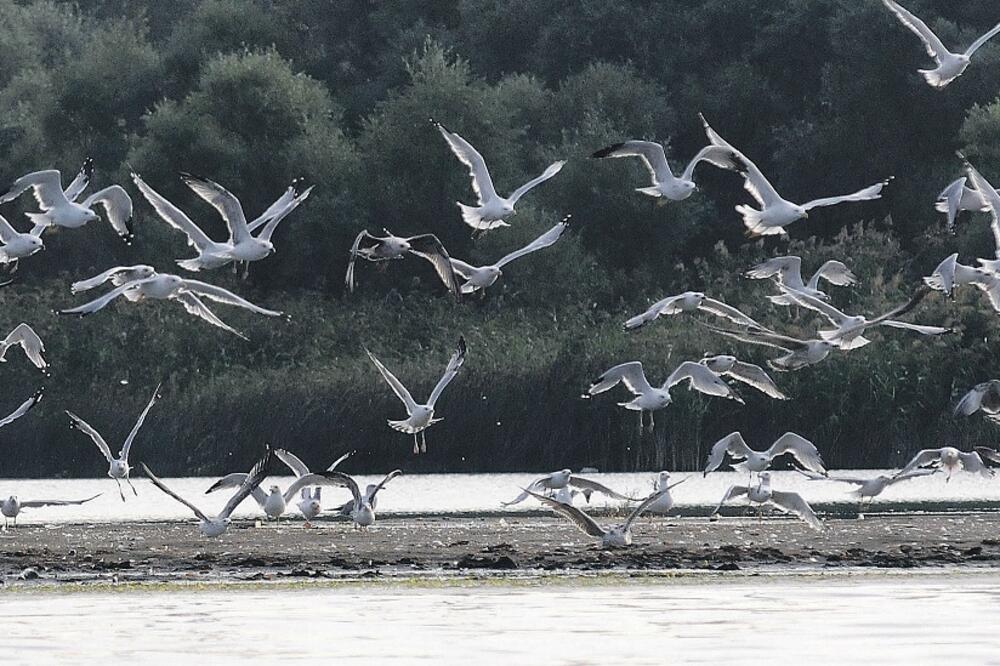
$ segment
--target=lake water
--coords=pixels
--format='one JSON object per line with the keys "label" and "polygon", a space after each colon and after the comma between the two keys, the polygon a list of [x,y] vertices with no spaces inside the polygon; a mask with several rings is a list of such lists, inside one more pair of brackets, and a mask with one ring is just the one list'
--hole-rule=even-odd
{"label": "lake water", "polygon": [[5,664],[175,663],[186,656],[194,663],[231,664],[263,659],[258,663],[595,664],[832,664],[1000,664],[1000,635],[994,629],[1000,606],[1000,574],[938,573],[929,574],[742,577],[723,576],[631,581],[619,578],[597,583],[565,580],[530,584],[459,584],[415,588],[380,584],[331,587],[85,592],[1,593],[4,612],[3,652]]}
{"label": "lake water", "polygon": [[[21,499],[79,499],[101,492],[102,496],[86,505],[25,510],[18,518],[18,523],[102,522],[113,521],[183,519],[192,518],[188,510],[161,492],[138,474],[133,482],[139,493],[138,498],[123,484],[127,502],[121,502],[114,480],[109,479],[37,480],[0,479],[0,499],[16,493]],[[391,482],[379,495],[379,514],[408,513],[471,513],[502,511],[501,502],[511,500],[540,474],[506,474],[404,475]],[[890,487],[878,500],[886,502],[944,505],[959,502],[1000,502],[1000,479],[958,473],[947,483],[943,474],[919,478]],[[746,483],[746,476],[733,472],[717,472],[704,477],[699,473],[677,473],[671,475],[671,481],[687,480],[672,491],[678,508],[715,506],[731,483]],[[849,485],[824,481],[810,481],[798,473],[785,471],[773,473],[773,488],[798,492],[812,503],[854,503]],[[165,479],[170,487],[206,511],[215,512],[225,504],[229,491],[203,495],[215,478]],[[638,496],[650,493],[655,473],[587,474],[585,475],[623,493]],[[324,507],[333,507],[350,499],[346,489],[324,488]],[[237,516],[259,515],[256,505],[249,498],[237,512]],[[527,501],[505,510],[513,512],[539,509],[535,501]],[[293,480],[292,476],[267,479],[264,486],[274,483],[284,487]],[[358,476],[360,486],[381,481],[381,476]],[[881,470],[854,470],[844,473],[856,476],[873,476]],[[594,495],[593,506],[602,507],[607,503],[602,496]]]}

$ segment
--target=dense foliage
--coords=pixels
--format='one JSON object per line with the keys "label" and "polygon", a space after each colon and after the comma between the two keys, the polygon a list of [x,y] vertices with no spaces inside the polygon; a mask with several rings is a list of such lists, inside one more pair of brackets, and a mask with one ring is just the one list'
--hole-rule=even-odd
{"label": "dense foliage", "polygon": [[[893,331],[875,333],[876,343],[777,380],[795,400],[779,403],[745,389],[746,406],[679,390],[651,436],[639,433],[636,416],[617,407],[616,393],[579,400],[590,379],[614,363],[640,359],[657,382],[681,361],[726,351],[763,364],[766,350],[710,337],[688,317],[675,317],[626,336],[620,322],[663,295],[699,288],[790,334],[811,334],[819,322],[811,313],[774,307],[763,298],[773,287],[740,276],[753,262],[785,252],[802,254],[808,272],[830,257],[844,260],[862,279],[855,289],[833,288],[834,302],[849,312],[876,314],[902,301],[945,255],[958,250],[966,264],[995,252],[985,216],[965,219],[951,237],[932,205],[939,190],[959,173],[954,151],[963,148],[989,177],[1000,179],[1000,43],[983,48],[966,74],[942,92],[928,88],[915,70],[927,62],[921,45],[878,2],[850,0],[575,0],[452,0],[373,3],[363,0],[0,1],[0,183],[41,167],[74,173],[87,155],[97,162],[97,184],[126,183],[133,169],[218,237],[225,229],[215,212],[179,183],[178,170],[204,174],[228,186],[254,216],[296,176],[317,185],[311,199],[278,228],[275,257],[255,264],[246,282],[225,269],[200,276],[293,316],[285,323],[218,306],[218,315],[250,335],[249,343],[191,318],[173,302],[115,306],[85,320],[58,318],[52,310],[78,303],[67,284],[116,264],[148,262],[165,271],[191,251],[135,193],[137,242],[126,248],[105,223],[47,234],[47,251],[21,263],[17,284],[0,291],[0,334],[24,320],[45,339],[53,375],[44,380],[16,353],[2,369],[0,410],[11,409],[44,382],[48,394],[35,413],[0,432],[5,475],[101,475],[104,466],[86,437],[67,429],[69,408],[100,429],[115,448],[159,381],[166,387],[133,451],[164,474],[228,471],[248,466],[265,441],[287,447],[318,467],[348,448],[362,452],[353,469],[428,471],[542,469],[593,465],[603,469],[694,468],[714,439],[739,428],[753,445],[792,429],[814,440],[832,466],[894,466],[923,445],[992,443],[993,431],[980,419],[955,420],[949,412],[958,392],[997,374],[996,315],[979,293],[960,293],[954,303],[934,294],[915,314],[921,322],[954,326],[957,334],[936,340]],[[733,206],[747,199],[737,175],[700,168],[700,191],[687,201],[660,207],[632,189],[646,184],[645,170],[631,159],[597,163],[585,157],[608,143],[630,137],[664,140],[676,165],[705,143],[697,112],[760,165],[783,194],[796,201],[853,190],[894,174],[883,201],[825,209],[791,227],[792,241],[748,242]],[[384,273],[362,264],[360,293],[346,298],[342,285],[349,244],[360,229],[437,233],[454,256],[479,262],[518,247],[570,211],[579,231],[550,249],[511,265],[485,299],[453,304],[423,261],[394,262]],[[433,116],[482,150],[501,191],[508,191],[556,159],[569,159],[563,172],[522,200],[514,226],[473,242],[453,202],[472,200],[467,174],[426,119]],[[461,332],[469,340],[469,360],[438,406],[446,421],[428,431],[429,454],[413,458],[408,437],[388,429],[384,419],[402,417],[402,408],[362,352],[367,345],[419,395],[432,388]],[[992,0],[909,0],[948,44],[967,44],[998,19]],[[24,230],[28,195],[0,212]]]}

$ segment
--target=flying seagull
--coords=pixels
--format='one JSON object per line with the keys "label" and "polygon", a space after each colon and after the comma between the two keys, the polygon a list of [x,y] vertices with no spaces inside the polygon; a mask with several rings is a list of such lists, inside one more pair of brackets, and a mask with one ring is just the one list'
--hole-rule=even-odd
{"label": "flying seagull", "polygon": [[[574,475],[570,469],[562,469],[542,477],[532,482],[527,488],[532,492],[554,491],[573,486],[582,490],[589,502],[592,493],[596,492],[601,493],[613,499],[624,501],[636,501],[634,498],[621,494],[598,482]],[[502,502],[502,506],[510,506],[520,503],[530,496],[530,492],[526,491],[510,502]]]}
{"label": "flying seagull", "polygon": [[789,454],[806,469],[825,476],[826,470],[819,452],[812,443],[799,435],[788,431],[780,437],[765,451],[755,451],[748,446],[740,432],[732,432],[715,443],[710,451],[703,474],[705,476],[721,467],[727,455],[742,462],[732,464],[735,470],[751,474],[763,472],[769,468],[776,457]]}
{"label": "flying seagull", "polygon": [[898,18],[900,22],[920,38],[929,56],[934,59],[937,67],[930,70],[918,70],[924,77],[928,84],[935,88],[943,88],[962,74],[970,64],[971,57],[975,52],[1000,31],[1000,24],[996,25],[978,39],[963,53],[951,53],[924,22],[893,0],[883,0],[883,4]]}
{"label": "flying seagull", "polygon": [[461,211],[463,221],[477,232],[481,232],[510,225],[504,220],[509,217],[516,214],[515,207],[520,198],[533,188],[556,175],[564,165],[566,161],[557,161],[548,166],[542,174],[517,188],[507,199],[497,193],[483,156],[463,138],[432,119],[431,122],[442,135],[457,158],[469,169],[472,180],[472,187],[477,196],[477,206],[469,206],[456,201]]}
{"label": "flying seagull", "polygon": [[12,495],[7,498],[0,501],[0,512],[5,518],[4,530],[8,528],[8,519],[13,519],[13,525],[16,526],[17,522],[17,517],[21,510],[29,508],[35,508],[49,506],[60,506],[81,505],[99,497],[100,493],[86,499],[78,500],[20,500],[17,495]]}
{"label": "flying seagull", "polygon": [[524,491],[573,523],[579,530],[590,536],[600,540],[601,548],[617,548],[631,546],[633,539],[631,528],[636,519],[664,494],[668,491],[664,490],[652,494],[636,507],[623,523],[606,528],[600,526],[589,516],[580,509],[529,490]]}
{"label": "flying seagull", "polygon": [[153,276],[157,273],[152,266],[139,264],[130,266],[118,266],[110,268],[99,274],[90,278],[72,283],[71,290],[74,294],[89,290],[111,281],[113,286],[121,286],[127,283],[145,279]]}
{"label": "flying seagull", "polygon": [[958,415],[969,416],[981,410],[986,418],[996,424],[1000,424],[1000,380],[994,379],[976,385],[963,396],[955,407],[954,414]]}
{"label": "flying seagull", "polygon": [[0,196],[0,204],[12,201],[31,188],[42,212],[27,214],[34,224],[37,233],[51,226],[77,228],[100,218],[93,208],[99,204],[104,206],[109,222],[117,234],[129,244],[134,237],[131,225],[133,206],[130,196],[120,185],[113,185],[97,191],[79,203],[75,201],[89,181],[89,175],[83,179],[79,175],[65,192],[62,187],[60,170],[44,170],[27,174],[17,179],[6,194]]}
{"label": "flying seagull", "polygon": [[762,326],[753,319],[737,309],[722,302],[708,297],[702,292],[689,291],[674,296],[670,296],[656,302],[644,312],[629,319],[624,324],[624,330],[634,330],[664,315],[671,315],[701,311],[726,319],[740,326]]}
{"label": "flying seagull", "polygon": [[947,215],[946,226],[947,231],[953,232],[958,214],[963,211],[980,212],[990,212],[990,207],[976,189],[967,186],[968,177],[961,177],[951,183],[940,193],[934,209]]}
{"label": "flying seagull", "polygon": [[558,223],[527,245],[506,255],[494,264],[477,267],[453,258],[450,261],[455,273],[464,281],[460,287],[461,294],[470,294],[479,290],[483,290],[495,283],[503,274],[502,269],[505,265],[521,257],[555,244],[569,227],[571,215],[567,215]]}
{"label": "flying seagull", "polygon": [[5,356],[8,349],[14,346],[20,346],[28,359],[35,367],[47,373],[48,364],[43,357],[45,350],[43,342],[34,330],[27,323],[19,323],[0,343],[0,362],[6,362]]}
{"label": "flying seagull", "polygon": [[708,145],[701,149],[687,165],[679,178],[675,176],[668,164],[662,143],[638,140],[629,140],[603,148],[593,153],[592,158],[598,159],[632,157],[639,157],[649,171],[653,183],[650,187],[636,188],[636,191],[649,196],[669,201],[681,201],[686,199],[698,188],[693,180],[694,170],[699,163],[704,161],[719,167],[732,170],[737,166],[732,160],[730,151],[722,146]]}
{"label": "flying seagull", "polygon": [[44,249],[44,244],[41,238],[41,232],[47,227],[36,227],[27,233],[18,232],[4,217],[0,216],[0,259],[0,263],[13,265],[12,271],[16,268],[20,259],[30,256]]}
{"label": "flying seagull", "polygon": [[0,419],[0,428],[5,426],[20,418],[29,412],[43,397],[43,390],[39,389],[30,398],[25,401],[16,409],[11,413]]}
{"label": "flying seagull", "polygon": [[847,202],[867,201],[880,198],[883,189],[891,179],[887,179],[853,193],[845,195],[816,199],[800,205],[782,198],[755,164],[734,148],[712,129],[702,115],[701,117],[705,130],[712,144],[727,148],[733,152],[733,160],[737,165],[735,170],[740,172],[745,179],[744,186],[762,208],[756,209],[749,205],[737,205],[736,210],[741,214],[749,236],[753,237],[769,235],[786,235],[785,227],[800,219],[808,218],[810,209],[831,206]]}
{"label": "flying seagull", "polygon": [[394,259],[402,259],[409,253],[429,261],[434,268],[438,276],[450,292],[456,296],[460,296],[459,279],[452,265],[450,256],[439,239],[434,234],[425,234],[409,237],[397,237],[384,228],[385,237],[379,237],[371,234],[366,230],[360,231],[352,245],[345,281],[349,293],[353,293],[355,285],[355,263],[358,258],[371,262],[382,262]]}
{"label": "flying seagull", "polygon": [[335,483],[350,490],[353,498],[350,503],[341,507],[338,512],[343,513],[346,508],[349,517],[353,520],[355,528],[367,528],[375,523],[375,510],[377,494],[388,482],[402,474],[402,470],[396,469],[386,475],[378,485],[370,486],[363,495],[356,481],[348,475],[341,472],[329,472],[328,476]]}
{"label": "flying seagull", "polygon": [[760,366],[740,361],[736,357],[729,355],[717,355],[703,358],[699,362],[718,376],[725,375],[750,386],[775,399],[785,400],[789,397],[781,391],[770,377]]}
{"label": "flying seagull", "polygon": [[141,463],[143,471],[153,484],[166,494],[191,509],[200,522],[200,532],[207,537],[216,537],[225,533],[231,522],[230,517],[239,504],[255,490],[268,474],[268,468],[271,458],[271,451],[269,447],[263,458],[256,463],[245,481],[228,501],[220,513],[214,517],[209,517],[196,506],[167,487],[145,464]]}
{"label": "flying seagull", "polygon": [[824,480],[845,483],[858,486],[852,493],[859,499],[858,513],[860,518],[866,501],[870,507],[874,499],[890,486],[896,483],[919,477],[931,475],[937,473],[937,469],[921,469],[912,470],[903,475],[894,476],[883,474],[868,478],[845,476],[829,476],[801,470],[796,470],[811,480]]}
{"label": "flying seagull", "polygon": [[771,489],[769,472],[763,472],[759,474],[757,486],[750,486],[734,485],[729,488],[712,515],[716,515],[726,502],[739,497],[746,496],[751,503],[759,506],[766,504],[772,505],[785,512],[794,514],[814,529],[823,530],[823,525],[809,504],[798,493],[778,491]]}
{"label": "flying seagull", "polygon": [[434,417],[435,404],[447,386],[457,374],[465,359],[467,348],[464,337],[460,337],[457,350],[452,355],[444,373],[434,388],[425,404],[417,404],[408,390],[369,350],[365,349],[366,353],[395,394],[404,405],[408,414],[405,420],[388,420],[389,426],[398,431],[414,435],[414,453],[426,452],[426,443],[424,430],[443,419]]}
{"label": "flying seagull", "polygon": [[148,403],[141,413],[121,448],[117,457],[113,456],[109,446],[100,433],[81,418],[68,410],[65,412],[71,419],[70,427],[77,429],[89,436],[109,464],[108,476],[116,481],[122,501],[126,500],[119,481],[124,478],[137,497],[137,492],[129,477],[131,469],[128,460],[131,447],[136,436],[150,410],[160,397],[159,392],[161,386],[158,385]]}
{"label": "flying seagull", "polygon": [[[788,289],[824,300],[829,300],[829,296],[819,288],[819,280],[823,279],[831,284],[839,286],[850,286],[857,283],[857,277],[845,264],[836,260],[828,260],[815,272],[806,284],[803,280],[801,269],[801,258],[797,256],[783,256],[772,258],[753,267],[744,274],[749,278],[754,279],[774,278],[781,285]],[[783,294],[768,296],[771,302],[780,305],[792,305],[790,299]]]}
{"label": "flying seagull", "polygon": [[986,294],[994,310],[1000,313],[1000,276],[987,269],[958,263],[958,253],[953,253],[939,264],[931,275],[923,278],[924,283],[930,288],[952,296],[956,288],[967,285],[974,285]]}
{"label": "flying seagull", "polygon": [[946,481],[950,481],[951,475],[961,469],[968,472],[986,477],[993,477],[993,472],[983,462],[977,451],[963,452],[953,447],[947,446],[935,449],[924,449],[917,453],[906,466],[893,476],[901,477],[916,469],[930,466],[947,471]]}
{"label": "flying seagull", "polygon": [[751,327],[742,331],[737,331],[707,324],[701,324],[708,329],[720,335],[746,343],[772,348],[784,352],[784,355],[767,361],[769,368],[779,371],[794,371],[823,361],[833,349],[839,348],[834,342],[822,339],[805,340],[783,335],[762,327]]}

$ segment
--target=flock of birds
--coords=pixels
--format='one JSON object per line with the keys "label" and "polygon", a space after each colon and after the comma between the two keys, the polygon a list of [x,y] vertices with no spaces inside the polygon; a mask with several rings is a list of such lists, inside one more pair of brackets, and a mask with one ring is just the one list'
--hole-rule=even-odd
{"label": "flock of birds", "polygon": [[[828,323],[808,339],[790,337],[703,293],[691,291],[665,297],[623,323],[626,332],[652,324],[659,318],[702,313],[725,323],[693,320],[717,336],[777,350],[766,366],[776,372],[796,371],[869,344],[871,333],[882,326],[930,336],[948,334],[949,328],[902,321],[933,290],[951,296],[958,287],[973,285],[985,293],[992,307],[1000,313],[1000,193],[963,157],[965,176],[946,186],[935,203],[951,230],[961,211],[988,212],[997,245],[996,259],[978,259],[978,266],[960,264],[957,252],[944,259],[904,303],[880,315],[848,314],[832,305],[820,282],[848,288],[859,280],[843,261],[826,261],[805,281],[800,256],[778,256],[748,269],[747,278],[772,281],[778,292],[767,297],[775,306],[797,306],[816,313]],[[794,433],[785,433],[763,452],[751,449],[737,431],[718,441],[710,451],[704,474],[717,470],[729,459],[735,469],[748,475],[747,483],[730,486],[718,506],[740,497],[759,507],[769,505],[795,515],[819,530],[823,525],[802,495],[772,488],[769,470],[774,459],[790,454],[808,478],[855,484],[860,509],[891,485],[920,476],[961,470],[991,476],[986,462],[1000,463],[1000,452],[982,447],[965,453],[952,447],[923,450],[898,472],[871,478],[829,476],[816,445]],[[787,234],[787,227],[824,207],[879,199],[891,177],[848,194],[795,203],[781,196],[756,164],[700,117],[708,142],[676,176],[660,143],[629,139],[594,152],[593,159],[638,158],[647,167],[652,183],[636,190],[663,203],[684,201],[696,191],[695,171],[702,163],[739,174],[755,203],[736,206],[750,237]],[[363,492],[354,479],[335,468],[351,454],[344,455],[323,472],[312,472],[290,451],[269,449],[248,473],[232,473],[215,482],[207,492],[236,488],[220,514],[210,516],[165,485],[144,463],[141,468],[154,485],[193,511],[207,537],[225,533],[235,507],[251,496],[269,518],[279,519],[293,501],[308,522],[320,514],[322,486],[348,488],[352,498],[335,510],[363,528],[374,523],[378,492],[402,471],[395,470]],[[184,234],[195,255],[175,262],[185,271],[198,272],[259,262],[276,252],[272,238],[278,225],[309,197],[312,187],[302,189],[296,180],[260,215],[249,222],[238,198],[213,180],[184,173],[180,178],[195,194],[215,208],[228,227],[229,238],[215,241],[193,220],[133,172],[132,182],[162,221]],[[0,216],[0,260],[13,272],[19,262],[44,249],[43,232],[52,227],[78,228],[99,218],[99,205],[116,234],[131,243],[133,201],[124,186],[112,185],[81,199],[94,174],[90,159],[65,189],[59,170],[36,171],[17,179],[0,200],[3,205],[32,190],[40,211],[26,214],[34,228],[23,234]],[[710,396],[744,402],[729,378],[777,400],[788,399],[766,369],[728,354],[681,362],[658,387],[650,383],[640,361],[626,361],[605,371],[588,388],[584,397],[596,396],[622,384],[633,396],[619,405],[639,413],[639,427],[653,429],[653,413],[672,403],[671,390],[679,384]],[[659,473],[650,496],[634,499],[566,469],[533,481],[511,505],[534,497],[607,546],[624,546],[632,543],[631,527],[643,512],[667,512],[674,506],[668,472]],[[345,282],[348,292],[356,290],[358,260],[382,266],[412,254],[429,262],[445,287],[457,298],[484,292],[502,277],[505,265],[556,244],[572,225],[568,215],[530,243],[490,264],[477,266],[451,256],[435,234],[399,237],[384,229],[381,236],[362,230],[351,245]],[[261,307],[224,288],[143,265],[116,266],[70,285],[74,294],[112,285],[103,295],[60,313],[90,316],[117,301],[175,300],[192,315],[233,334],[244,337],[215,314],[204,301],[239,307],[263,316],[278,317],[283,313]],[[468,169],[476,204],[457,203],[462,220],[476,236],[509,227],[520,199],[559,173],[566,161],[557,161],[505,197],[497,192],[484,157],[460,135],[431,120],[453,154]],[[434,415],[438,399],[460,371],[469,349],[461,337],[440,379],[422,404],[372,352],[365,349],[375,368],[403,404],[407,418],[387,421],[393,429],[414,437],[413,453],[426,452],[426,429],[442,420]],[[965,71],[976,51],[1000,31],[1000,23],[959,54],[948,51],[926,24],[893,0],[881,2],[922,41],[937,67],[920,72],[931,86],[942,89]],[[66,411],[72,427],[87,435],[101,452],[124,502],[123,480],[131,489],[129,454],[143,422],[159,398],[158,386],[116,456],[98,431],[73,412]],[[603,528],[573,503],[596,492],[638,504],[623,523]],[[974,386],[958,403],[955,413],[968,416],[978,411],[1000,423],[1000,379]],[[0,344],[0,362],[11,346],[20,346],[34,365],[45,372],[44,345],[33,329],[22,322]],[[20,500],[13,495],[0,504],[4,517],[15,519],[22,508],[85,503],[94,500]],[[274,459],[282,461],[297,477],[288,488],[260,489]],[[27,414],[43,395],[40,390],[0,422],[0,428]]]}

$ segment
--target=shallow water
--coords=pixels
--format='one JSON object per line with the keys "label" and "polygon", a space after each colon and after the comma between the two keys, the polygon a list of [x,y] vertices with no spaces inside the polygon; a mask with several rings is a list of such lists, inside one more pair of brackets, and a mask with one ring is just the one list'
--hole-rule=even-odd
{"label": "shallow water", "polygon": [[[140,475],[133,481],[139,493],[137,498],[125,484],[126,502],[121,501],[114,481],[110,479],[34,480],[0,479],[0,498],[14,493],[23,499],[79,499],[101,492],[102,496],[86,505],[25,510],[18,518],[19,523],[101,522],[135,520],[185,519],[192,516],[187,509],[162,493]],[[511,500],[540,474],[506,474],[404,475],[391,482],[378,496],[380,513],[473,513],[504,510],[500,502]],[[878,499],[886,502],[927,503],[1000,501],[1000,480],[961,473],[946,482],[943,474],[919,478],[890,487]],[[699,473],[677,473],[671,475],[671,482],[687,480],[672,491],[677,506],[714,506],[732,483],[746,483],[746,476],[733,472],[717,472],[704,477]],[[799,492],[811,503],[856,502],[849,493],[854,486],[824,481],[810,481],[795,471],[773,472],[772,485],[777,489]],[[215,478],[165,479],[170,487],[208,512],[219,511],[228,498],[228,491],[203,495]],[[655,472],[586,475],[620,492],[634,496],[647,495],[651,490]],[[345,489],[323,488],[324,508],[335,507],[351,497]],[[237,512],[237,516],[259,515],[255,505],[249,498]],[[535,501],[527,501],[505,510],[513,512],[539,509]],[[265,486],[275,483],[284,488],[294,479],[290,477],[274,477],[267,480]],[[880,470],[853,470],[842,474],[856,476],[875,476]],[[357,476],[360,486],[380,481],[382,476]],[[592,506],[601,507],[607,505],[604,497],[595,494]]]}
{"label": "shallow water", "polygon": [[202,663],[234,663],[265,655],[270,663],[341,663],[658,664],[694,663],[843,664],[995,664],[1000,663],[1000,639],[993,624],[1000,607],[1000,575],[952,573],[948,575],[723,577],[630,582],[621,579],[595,584],[568,581],[540,584],[463,585],[419,588],[378,585],[323,588],[276,588],[4,594],[4,662],[60,664],[111,663],[159,663],[184,655]]}

